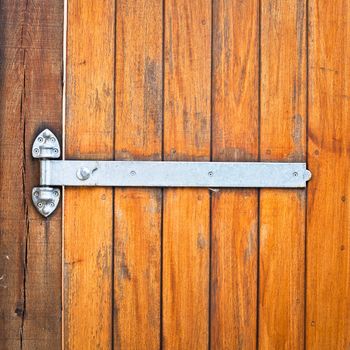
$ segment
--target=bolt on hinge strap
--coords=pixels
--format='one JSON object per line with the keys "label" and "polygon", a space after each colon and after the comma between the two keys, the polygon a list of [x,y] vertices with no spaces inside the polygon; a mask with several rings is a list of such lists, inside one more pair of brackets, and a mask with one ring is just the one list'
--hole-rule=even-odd
{"label": "bolt on hinge strap", "polygon": [[55,156],[51,158],[57,158],[60,153],[59,145],[54,141],[58,139],[48,130],[44,130],[46,136],[44,140],[41,132],[37,139],[41,137],[39,144],[35,141],[33,147],[33,157],[35,153],[37,158],[41,158],[40,163],[40,185],[45,187],[38,187],[33,190],[33,201],[40,213],[46,216],[50,215],[57,206],[60,195],[59,190],[53,186],[107,186],[130,187],[176,187],[247,188],[303,188],[311,177],[311,172],[307,170],[305,163],[247,162],[205,162],[151,161],[126,161],[62,160],[48,159],[47,154]]}

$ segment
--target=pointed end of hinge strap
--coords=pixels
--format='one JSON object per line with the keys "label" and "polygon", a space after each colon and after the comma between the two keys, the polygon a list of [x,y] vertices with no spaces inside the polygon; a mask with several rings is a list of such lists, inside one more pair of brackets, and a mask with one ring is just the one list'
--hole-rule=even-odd
{"label": "pointed end of hinge strap", "polygon": [[304,173],[304,176],[303,177],[305,181],[309,181],[312,177],[312,175],[311,171],[310,171],[306,169]]}
{"label": "pointed end of hinge strap", "polygon": [[60,197],[60,191],[58,188],[44,187],[34,187],[32,191],[32,197],[33,203],[39,213],[45,217],[47,217],[53,213],[57,207],[59,203]]}
{"label": "pointed end of hinge strap", "polygon": [[35,158],[60,158],[60,146],[57,138],[51,130],[45,129],[37,136],[33,144],[32,149],[32,156]]}

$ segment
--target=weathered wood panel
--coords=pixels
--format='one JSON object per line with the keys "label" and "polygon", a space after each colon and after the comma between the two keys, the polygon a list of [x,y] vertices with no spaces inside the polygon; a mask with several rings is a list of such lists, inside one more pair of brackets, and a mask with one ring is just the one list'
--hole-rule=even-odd
{"label": "weathered wood panel", "polygon": [[[112,347],[112,307],[113,293],[112,289],[113,219],[113,190],[109,188],[70,188],[65,191],[64,221],[65,219],[64,242],[64,340],[66,349],[108,349]],[[94,2],[78,1],[68,1],[67,71],[66,156],[71,159],[113,159],[114,147],[114,72],[115,20],[114,1],[108,0]]]}
{"label": "weathered wood panel", "polygon": [[62,46],[63,2],[51,1],[1,1],[0,6],[0,136],[0,299],[0,349],[10,349],[59,348],[61,340],[61,230],[60,209],[49,219],[43,219],[31,205],[31,190],[38,180],[38,163],[31,158],[31,146],[34,135],[45,127],[50,127],[59,137],[61,132],[62,64]]}
{"label": "weathered wood panel", "polygon": [[[248,2],[216,0],[213,4],[213,82],[212,99],[213,103],[212,158],[217,161],[253,161],[258,159],[258,94],[259,75],[258,56],[259,9],[257,0]],[[256,347],[257,303],[257,230],[258,198],[256,190],[220,190],[212,191],[212,212],[211,293],[211,349],[252,349]]]}
{"label": "weathered wood panel", "polygon": [[348,1],[342,0],[330,2],[311,0],[309,4],[309,105],[308,162],[313,174],[308,190],[308,216],[307,225],[308,229],[307,252],[307,297],[306,344],[308,349],[350,349],[350,187],[349,177],[350,161],[350,87],[349,83],[350,67],[350,5]]}
{"label": "weathered wood panel", "polygon": [[[165,2],[164,71],[164,156],[165,160],[208,160],[210,156],[210,121],[211,41],[211,2],[201,0],[188,2],[184,0],[179,1],[172,0]],[[207,348],[209,340],[209,251],[210,247],[209,222],[210,201],[208,189],[165,189],[164,194],[163,242],[163,311],[163,347],[168,348],[189,348],[202,349]]]}
{"label": "weathered wood panel", "polygon": [[[260,88],[261,100],[260,149],[262,161],[305,161],[306,145],[306,0],[290,1],[265,0],[261,4],[261,84]],[[261,190],[260,203],[260,248],[259,291],[259,349],[301,349],[304,345],[304,307],[305,219],[305,190],[279,190]]]}
{"label": "weathered wood panel", "polygon": [[[160,342],[161,248],[162,191],[158,189],[115,189],[115,223],[114,296],[115,300],[114,317],[114,344],[116,349],[159,349]],[[115,159],[135,159],[162,160],[162,154],[162,3],[156,0],[152,1],[139,0],[133,1],[117,1],[116,74]],[[134,30],[140,26],[143,30]]]}

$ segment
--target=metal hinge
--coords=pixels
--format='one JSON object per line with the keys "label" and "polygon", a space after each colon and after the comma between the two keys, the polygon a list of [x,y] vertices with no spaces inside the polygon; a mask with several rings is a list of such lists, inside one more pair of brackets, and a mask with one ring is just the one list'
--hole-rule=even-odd
{"label": "metal hinge", "polygon": [[50,130],[46,129],[38,135],[33,145],[32,153],[34,158],[40,158],[40,187],[33,188],[33,203],[40,213],[47,217],[56,209],[60,198],[60,189],[52,186],[106,186],[129,187],[180,187],[237,188],[303,188],[311,177],[311,172],[307,170],[305,163],[246,162],[189,162],[167,161],[119,161],[53,160],[60,156],[60,148],[57,138]]}

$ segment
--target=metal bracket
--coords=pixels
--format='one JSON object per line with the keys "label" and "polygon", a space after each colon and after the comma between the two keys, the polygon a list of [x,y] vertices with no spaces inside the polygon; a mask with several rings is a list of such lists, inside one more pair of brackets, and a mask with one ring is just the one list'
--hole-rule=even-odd
{"label": "metal bracket", "polygon": [[32,191],[32,198],[34,205],[37,209],[39,213],[46,217],[53,213],[53,211],[57,208],[60,198],[60,190],[56,188],[46,187],[34,187]]}
{"label": "metal bracket", "polygon": [[[32,154],[33,158],[45,159],[52,158],[60,158],[60,146],[57,138],[50,129],[45,129],[38,135],[34,141],[32,148]],[[32,191],[32,200],[34,205],[40,214],[46,217],[52,214],[57,207],[59,203],[60,197],[60,191],[58,188],[46,187],[34,187]]]}
{"label": "metal bracket", "polygon": [[47,158],[60,158],[60,146],[57,137],[48,129],[43,130],[36,138],[33,144],[32,149],[32,157],[42,159]]}
{"label": "metal bracket", "polygon": [[45,130],[46,139],[50,139],[48,146],[44,146],[47,142],[42,140],[43,132],[38,136],[41,149],[34,142],[33,149],[33,155],[39,153],[35,149],[40,149],[40,155],[35,158],[45,158],[40,161],[40,186],[46,186],[33,189],[33,201],[40,213],[47,217],[56,208],[59,200],[59,190],[50,186],[107,186],[130,187],[216,187],[265,188],[303,188],[311,177],[311,172],[307,170],[305,163],[242,162],[179,162],[157,161],[117,161],[51,160],[45,155],[54,153],[56,158],[58,152],[52,150],[57,149],[59,154],[59,145],[53,141],[57,139],[50,130]]}

